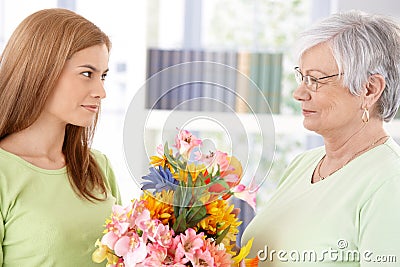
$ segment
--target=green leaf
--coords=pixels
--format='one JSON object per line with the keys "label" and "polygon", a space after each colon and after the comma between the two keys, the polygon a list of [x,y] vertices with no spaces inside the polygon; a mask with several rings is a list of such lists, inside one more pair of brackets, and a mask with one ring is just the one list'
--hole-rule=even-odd
{"label": "green leaf", "polygon": [[164,154],[167,158],[170,154],[169,153],[169,149],[168,142],[165,142],[164,149]]}
{"label": "green leaf", "polygon": [[205,185],[206,176],[205,178],[203,174],[204,173],[199,173],[199,174],[196,179],[195,183],[195,187],[200,187],[204,185]]}
{"label": "green leaf", "polygon": [[174,201],[173,205],[176,206],[181,209],[182,208],[188,207],[192,199],[191,188],[185,187],[182,182],[176,189],[174,195]]}
{"label": "green leaf", "polygon": [[194,227],[196,224],[202,220],[207,217],[207,212],[205,206],[201,205],[199,206],[195,206],[190,208],[187,214],[186,219],[186,224],[187,222],[188,227]]}
{"label": "green leaf", "polygon": [[178,162],[169,154],[169,150],[168,143],[167,141],[164,146],[164,154],[167,159],[168,163],[173,167],[176,172],[178,168],[179,170]]}
{"label": "green leaf", "polygon": [[222,241],[225,237],[229,231],[230,227],[230,224],[217,238],[216,240],[216,244],[218,244],[222,242]]}
{"label": "green leaf", "polygon": [[224,179],[220,179],[214,182],[217,182],[215,183],[222,185],[225,189],[229,190],[230,188],[230,187]]}
{"label": "green leaf", "polygon": [[186,209],[182,209],[182,211],[176,219],[176,220],[173,226],[173,229],[176,234],[183,233],[188,227],[187,228],[186,217]]}
{"label": "green leaf", "polygon": [[192,197],[193,206],[198,205],[203,205],[205,204],[201,201],[200,201],[202,197],[206,196],[208,192],[207,190],[208,188],[204,186],[200,187],[194,187],[192,191],[193,196]]}
{"label": "green leaf", "polygon": [[187,187],[191,188],[192,186],[193,188],[193,179],[191,174],[188,170],[187,172],[188,175],[187,180]]}

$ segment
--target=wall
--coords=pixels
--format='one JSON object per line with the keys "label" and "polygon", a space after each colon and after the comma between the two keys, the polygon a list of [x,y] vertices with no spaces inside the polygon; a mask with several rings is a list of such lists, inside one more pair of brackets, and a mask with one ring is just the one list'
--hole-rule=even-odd
{"label": "wall", "polygon": [[362,0],[364,1],[356,0],[332,0],[332,11],[334,12],[339,11],[343,11],[347,10],[356,9],[371,13],[375,13],[380,14],[389,15],[400,19],[400,1],[396,0]]}

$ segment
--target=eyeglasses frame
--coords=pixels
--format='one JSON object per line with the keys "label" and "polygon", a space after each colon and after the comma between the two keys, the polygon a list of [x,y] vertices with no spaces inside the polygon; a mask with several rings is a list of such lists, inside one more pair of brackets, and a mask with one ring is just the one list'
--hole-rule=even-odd
{"label": "eyeglasses frame", "polygon": [[[310,79],[314,81],[315,83],[315,90],[312,90],[309,85],[306,84],[306,88],[310,90],[310,91],[317,92],[318,86],[318,81],[321,80],[334,77],[341,75],[345,74],[344,73],[340,73],[332,75],[322,77],[318,78],[316,78],[310,75],[303,75],[298,66],[294,68],[295,71],[301,75],[301,82],[303,82],[305,77],[310,77],[307,79]],[[298,83],[299,85],[302,83]],[[296,73],[295,76],[296,78]]]}

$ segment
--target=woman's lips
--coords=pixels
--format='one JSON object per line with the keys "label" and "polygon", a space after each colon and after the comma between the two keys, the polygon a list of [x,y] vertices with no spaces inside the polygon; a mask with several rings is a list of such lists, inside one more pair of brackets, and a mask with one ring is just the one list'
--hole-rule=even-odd
{"label": "woman's lips", "polygon": [[96,113],[98,112],[99,108],[97,105],[81,105],[82,107],[91,112]]}
{"label": "woman's lips", "polygon": [[310,116],[316,113],[315,111],[304,109],[302,109],[302,112],[303,116]]}

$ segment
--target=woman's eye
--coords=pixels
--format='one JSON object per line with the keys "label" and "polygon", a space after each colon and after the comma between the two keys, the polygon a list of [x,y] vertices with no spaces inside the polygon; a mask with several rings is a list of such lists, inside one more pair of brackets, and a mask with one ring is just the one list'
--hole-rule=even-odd
{"label": "woman's eye", "polygon": [[89,71],[85,71],[85,72],[80,73],[86,77],[91,78],[92,74],[93,73]]}
{"label": "woman's eye", "polygon": [[106,79],[107,75],[107,73],[105,73],[101,75],[101,80],[105,81],[104,80]]}

